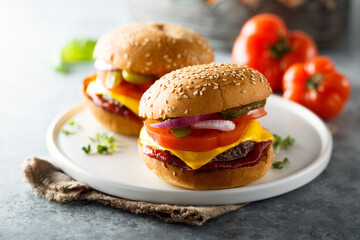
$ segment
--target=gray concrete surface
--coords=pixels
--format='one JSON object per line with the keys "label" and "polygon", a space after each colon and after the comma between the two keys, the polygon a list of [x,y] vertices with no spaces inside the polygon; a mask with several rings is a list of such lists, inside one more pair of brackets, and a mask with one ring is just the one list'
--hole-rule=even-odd
{"label": "gray concrete surface", "polygon": [[[330,122],[339,128],[334,137],[334,150],[330,165],[320,176],[306,186],[281,196],[253,203],[237,211],[210,221],[201,227],[165,223],[152,217],[137,215],[97,204],[84,202],[64,204],[48,202],[33,195],[28,185],[22,181],[20,166],[24,158],[33,154],[44,156],[48,155],[45,140],[46,130],[51,120],[66,107],[80,101],[80,88],[83,77],[94,70],[91,65],[83,65],[76,67],[72,74],[64,75],[54,73],[47,65],[47,59],[51,50],[65,41],[74,37],[97,37],[111,29],[129,22],[127,11],[122,1],[46,1],[42,0],[22,1],[0,0],[0,180],[0,239],[180,239],[341,239],[360,239],[360,107],[360,14],[360,1],[353,1],[353,6],[349,34],[334,48],[322,52],[333,59],[341,71],[347,74],[353,85],[352,96],[342,114]],[[217,53],[218,61],[229,60],[229,53]]]}

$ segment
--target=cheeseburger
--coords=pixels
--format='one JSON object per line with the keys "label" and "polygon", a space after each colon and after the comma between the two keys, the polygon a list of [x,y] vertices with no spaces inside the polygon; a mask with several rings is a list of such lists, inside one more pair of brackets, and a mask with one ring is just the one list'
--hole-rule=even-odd
{"label": "cheeseburger", "polygon": [[105,126],[111,130],[116,132],[128,134],[138,134],[143,124],[143,120],[138,115],[139,102],[142,95],[158,78],[167,73],[179,68],[191,65],[209,63],[213,61],[213,52],[207,41],[198,34],[188,29],[176,25],[155,23],[140,23],[114,30],[101,37],[95,47],[93,56],[96,60],[95,65],[97,73],[85,79],[83,89],[86,102],[97,119]]}
{"label": "cheeseburger", "polygon": [[256,119],[267,115],[264,109],[266,99],[272,92],[268,82],[262,74],[253,69],[234,64],[220,64],[212,63],[182,68],[167,74],[161,78],[145,92],[140,101],[139,114],[146,119],[139,137],[139,153],[146,166],[163,180],[171,184],[192,189],[216,189],[238,187],[254,181],[262,177],[269,169],[273,161],[272,134],[263,128]]}

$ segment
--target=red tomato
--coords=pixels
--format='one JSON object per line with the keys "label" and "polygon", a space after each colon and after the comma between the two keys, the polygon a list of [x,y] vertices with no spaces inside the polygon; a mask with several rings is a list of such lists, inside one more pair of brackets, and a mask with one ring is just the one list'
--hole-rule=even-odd
{"label": "red tomato", "polygon": [[247,126],[249,120],[257,118],[266,115],[265,109],[261,108],[249,112],[249,114],[242,115],[238,118],[231,120],[236,123],[236,127],[234,130],[227,132],[217,130],[201,129],[191,129],[191,133],[187,136],[182,138],[179,138],[173,135],[169,129],[163,129],[151,127],[150,124],[157,123],[159,121],[151,119],[146,119],[144,123],[147,132],[152,139],[158,144],[163,147],[176,150],[190,151],[203,152],[212,150],[216,148],[229,145],[239,140]]}
{"label": "red tomato", "polygon": [[297,62],[304,62],[316,56],[317,52],[317,48],[312,38],[305,33],[300,31],[288,31],[283,21],[275,15],[269,14],[259,14],[249,19],[244,25],[234,44],[232,52],[232,61],[242,65],[246,65],[259,71],[266,77],[274,91],[282,90],[282,77],[286,69],[291,65]]}
{"label": "red tomato", "polygon": [[285,73],[283,79],[283,90],[284,92],[283,97],[303,105],[311,110],[324,119],[332,118],[339,114],[349,97],[351,88],[349,80],[343,75],[337,72],[333,63],[328,57],[318,56],[304,64],[298,63],[291,66]]}

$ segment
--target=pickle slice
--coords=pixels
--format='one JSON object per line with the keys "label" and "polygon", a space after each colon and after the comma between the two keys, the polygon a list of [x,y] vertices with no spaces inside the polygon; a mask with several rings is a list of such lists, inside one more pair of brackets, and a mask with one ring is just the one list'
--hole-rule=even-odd
{"label": "pickle slice", "polygon": [[232,108],[227,110],[220,113],[220,116],[224,119],[233,119],[239,117],[244,114],[252,110],[263,107],[266,103],[266,99],[263,100],[259,101],[258,101],[244,106]]}
{"label": "pickle slice", "polygon": [[136,73],[127,70],[123,70],[122,73],[122,75],[123,79],[130,83],[139,84],[155,81],[157,78],[156,76],[144,74]]}
{"label": "pickle slice", "polygon": [[183,126],[185,127],[171,128],[170,130],[173,135],[179,138],[182,138],[188,136],[191,132],[191,130],[189,126]]}
{"label": "pickle slice", "polygon": [[111,89],[120,84],[123,78],[122,79],[122,75],[121,71],[109,71],[106,77],[105,82],[105,87]]}

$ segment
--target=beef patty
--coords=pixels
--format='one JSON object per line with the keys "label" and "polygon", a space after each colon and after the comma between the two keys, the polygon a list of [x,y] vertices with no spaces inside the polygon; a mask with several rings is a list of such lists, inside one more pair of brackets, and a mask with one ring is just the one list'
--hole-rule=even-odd
{"label": "beef patty", "polygon": [[232,161],[241,158],[245,157],[249,152],[253,150],[255,146],[255,142],[249,141],[248,142],[244,142],[218,155],[214,158],[213,157],[212,162],[227,161]]}

